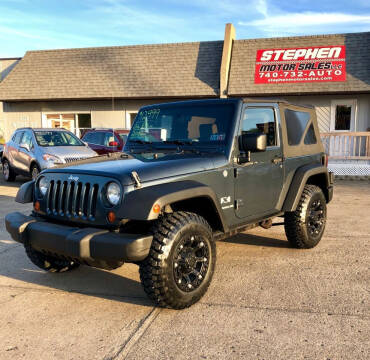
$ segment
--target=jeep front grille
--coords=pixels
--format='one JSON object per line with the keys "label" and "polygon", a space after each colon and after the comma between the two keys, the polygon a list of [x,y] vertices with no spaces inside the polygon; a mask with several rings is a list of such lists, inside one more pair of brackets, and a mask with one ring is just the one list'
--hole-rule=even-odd
{"label": "jeep front grille", "polygon": [[74,217],[79,217],[86,220],[94,220],[96,209],[98,190],[99,188],[97,184],[84,183],[80,182],[69,181],[51,180],[50,183],[46,201],[47,213],[57,216],[64,216],[69,218]]}

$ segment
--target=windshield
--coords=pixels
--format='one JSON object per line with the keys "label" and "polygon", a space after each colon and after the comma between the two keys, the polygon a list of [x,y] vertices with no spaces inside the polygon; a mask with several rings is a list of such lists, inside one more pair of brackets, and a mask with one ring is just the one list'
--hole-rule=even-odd
{"label": "windshield", "polygon": [[62,146],[84,146],[84,143],[74,135],[72,133],[65,131],[35,131],[35,135],[38,145],[45,147]]}
{"label": "windshield", "polygon": [[138,114],[131,130],[128,140],[129,143],[150,143],[154,145],[162,143],[175,144],[224,145],[230,131],[234,109],[233,104],[221,104],[217,105],[211,104],[205,104],[192,106],[160,107],[155,109],[145,110],[141,110]]}

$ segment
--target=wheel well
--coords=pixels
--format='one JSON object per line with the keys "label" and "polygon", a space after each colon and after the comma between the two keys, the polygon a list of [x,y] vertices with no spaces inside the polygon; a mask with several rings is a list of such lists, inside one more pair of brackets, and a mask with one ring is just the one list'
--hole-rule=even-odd
{"label": "wheel well", "polygon": [[308,178],[306,184],[315,185],[321,188],[325,196],[327,201],[329,200],[329,195],[327,185],[327,181],[326,176],[324,173],[320,173],[311,176]]}
{"label": "wheel well", "polygon": [[30,170],[29,168],[30,172],[31,172],[33,165],[36,165],[40,171],[40,168],[37,162],[38,161],[33,160],[30,165]]}
{"label": "wheel well", "polygon": [[189,199],[181,200],[171,204],[170,205],[173,211],[186,211],[195,213],[203,217],[208,222],[211,227],[213,231],[224,231],[223,225],[219,214],[215,205],[211,199],[207,197],[197,197]]}

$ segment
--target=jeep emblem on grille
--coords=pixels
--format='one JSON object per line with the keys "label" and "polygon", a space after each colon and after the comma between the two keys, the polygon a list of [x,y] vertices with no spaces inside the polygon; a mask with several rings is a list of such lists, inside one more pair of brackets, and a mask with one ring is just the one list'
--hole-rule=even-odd
{"label": "jeep emblem on grille", "polygon": [[71,175],[70,175],[68,179],[69,180],[71,180],[77,182],[79,179],[79,177]]}

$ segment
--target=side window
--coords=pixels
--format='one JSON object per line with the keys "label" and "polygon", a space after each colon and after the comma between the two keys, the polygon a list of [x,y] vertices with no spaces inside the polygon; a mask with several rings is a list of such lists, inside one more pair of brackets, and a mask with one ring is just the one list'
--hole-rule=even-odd
{"label": "side window", "polygon": [[17,144],[19,144],[24,132],[23,132],[20,131],[16,133],[13,141]]}
{"label": "side window", "polygon": [[317,142],[317,141],[314,129],[313,124],[311,124],[307,132],[304,140],[304,144],[309,145],[316,144]]}
{"label": "side window", "polygon": [[242,133],[254,133],[258,132],[267,135],[267,146],[277,146],[276,131],[276,124],[274,112],[273,108],[265,108],[259,107],[257,108],[248,108],[245,110],[244,117],[242,123]]}
{"label": "side window", "polygon": [[89,132],[85,134],[82,139],[83,141],[88,143],[92,143],[92,141],[94,133],[90,132]]}
{"label": "side window", "polygon": [[83,140],[86,142],[97,145],[103,145],[104,133],[100,132],[90,132],[86,134]]}
{"label": "side window", "polygon": [[286,126],[287,130],[288,144],[292,146],[297,145],[301,142],[303,134],[310,120],[310,116],[309,112],[300,111],[296,111],[287,109],[285,111],[285,116]]}
{"label": "side window", "polygon": [[32,139],[32,135],[29,131],[25,131],[21,141],[20,145],[28,145],[30,149],[33,147]]}

